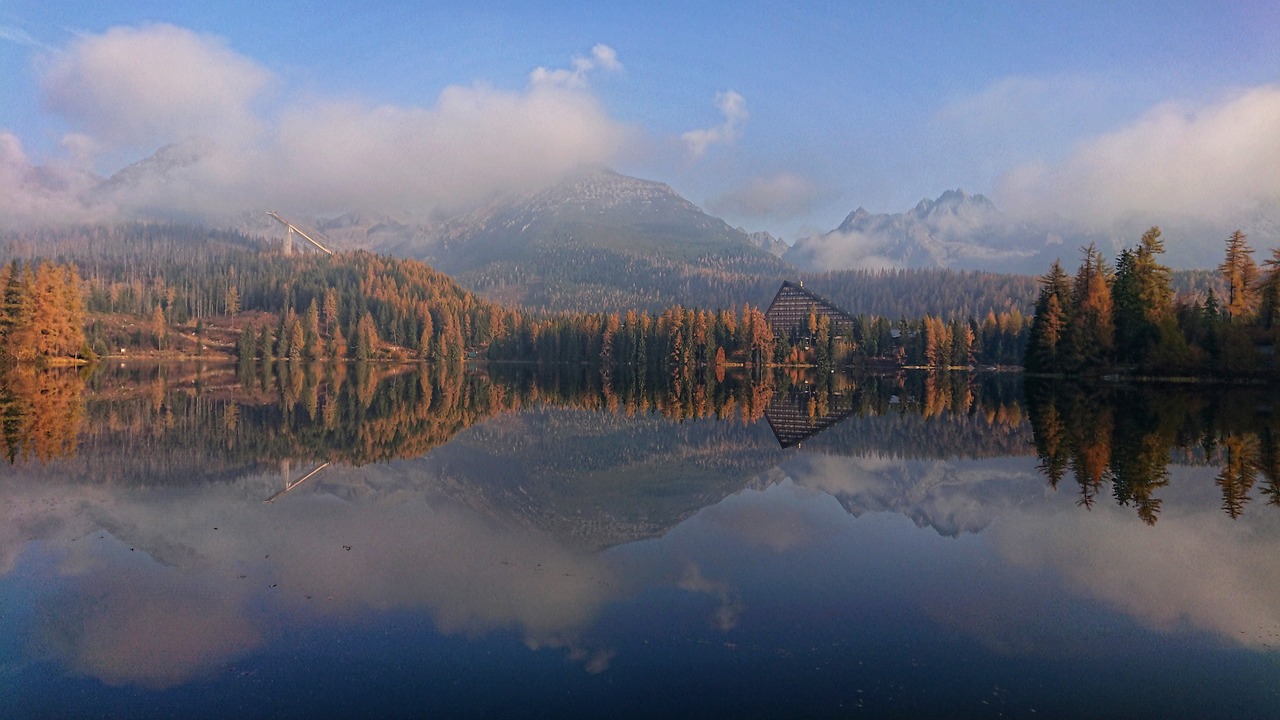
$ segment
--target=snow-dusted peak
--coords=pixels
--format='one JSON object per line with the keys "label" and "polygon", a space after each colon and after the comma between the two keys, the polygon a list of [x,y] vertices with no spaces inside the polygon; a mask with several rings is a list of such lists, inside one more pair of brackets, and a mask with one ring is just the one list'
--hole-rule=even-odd
{"label": "snow-dusted peak", "polygon": [[971,195],[960,189],[944,191],[937,199],[923,199],[913,208],[904,212],[873,214],[860,207],[848,216],[835,231],[799,240],[783,259],[808,269],[829,269],[845,267],[951,267],[986,268],[997,262],[1012,263],[1035,254],[1036,248],[1046,241],[1036,233],[1011,226],[989,199],[982,195]]}
{"label": "snow-dusted peak", "polygon": [[630,177],[605,169],[594,169],[570,177],[555,185],[535,195],[529,205],[552,207],[575,206],[604,210],[614,208],[671,202],[689,204],[667,184]]}

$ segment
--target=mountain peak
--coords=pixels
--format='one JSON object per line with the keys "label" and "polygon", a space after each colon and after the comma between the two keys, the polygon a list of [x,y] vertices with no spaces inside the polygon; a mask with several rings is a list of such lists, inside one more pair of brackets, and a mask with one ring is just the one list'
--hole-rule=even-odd
{"label": "mountain peak", "polygon": [[976,269],[991,267],[992,262],[1014,263],[1036,254],[1036,246],[1044,244],[1045,239],[1011,224],[987,197],[979,194],[972,195],[959,188],[945,191],[935,199],[924,198],[912,209],[896,214],[873,214],[860,207],[848,216],[835,231],[799,240],[783,258],[799,266],[815,270],[848,267],[952,267]]}
{"label": "mountain peak", "polygon": [[994,214],[996,210],[995,205],[987,198],[981,194],[970,195],[962,189],[958,189],[944,191],[936,200],[922,199],[911,212],[915,217],[923,220],[931,216],[942,215],[953,216]]}
{"label": "mountain peak", "polygon": [[570,205],[601,210],[625,206],[640,206],[651,205],[656,202],[675,202],[693,205],[679,195],[667,184],[623,175],[604,167],[591,167],[570,175],[563,180],[535,195],[533,205]]}

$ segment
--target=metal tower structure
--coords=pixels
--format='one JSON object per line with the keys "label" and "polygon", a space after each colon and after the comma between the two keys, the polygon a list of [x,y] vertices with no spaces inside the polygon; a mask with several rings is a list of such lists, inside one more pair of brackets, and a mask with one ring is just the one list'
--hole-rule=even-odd
{"label": "metal tower structure", "polygon": [[284,243],[284,253],[287,257],[292,254],[293,244],[293,237],[295,233],[299,235],[321,251],[329,255],[334,255],[333,251],[327,248],[300,229],[280,216],[276,211],[268,211],[266,214],[282,224],[286,229],[286,235]]}

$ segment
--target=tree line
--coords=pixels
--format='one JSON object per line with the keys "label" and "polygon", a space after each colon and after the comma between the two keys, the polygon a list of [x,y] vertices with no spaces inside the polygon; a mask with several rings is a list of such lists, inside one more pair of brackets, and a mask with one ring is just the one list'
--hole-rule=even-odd
{"label": "tree line", "polygon": [[652,315],[646,311],[597,313],[511,314],[506,334],[495,338],[487,351],[488,359],[595,364],[610,369],[626,366],[685,373],[696,368],[730,363],[758,367],[784,365],[832,368],[891,365],[896,366],[956,367],[979,365],[1011,366],[1020,363],[1030,326],[1019,311],[989,312],[982,320],[954,318],[948,321],[936,316],[892,321],[882,316],[856,315],[850,324],[833,325],[831,318],[813,309],[806,324],[789,332],[775,333],[761,309],[748,304],[738,308],[708,310],[675,306]]}
{"label": "tree line", "polygon": [[1202,297],[1175,294],[1171,284],[1171,270],[1158,260],[1164,249],[1159,227],[1151,227],[1135,247],[1122,250],[1113,268],[1093,245],[1084,248],[1082,261],[1074,277],[1069,277],[1057,261],[1042,278],[1023,364],[1029,372],[1088,376],[1117,371],[1154,375],[1187,375],[1237,377],[1259,377],[1275,375],[1274,351],[1280,327],[1280,247],[1259,269],[1245,235],[1237,230],[1227,239],[1224,261],[1217,269],[1222,295],[1211,285]]}

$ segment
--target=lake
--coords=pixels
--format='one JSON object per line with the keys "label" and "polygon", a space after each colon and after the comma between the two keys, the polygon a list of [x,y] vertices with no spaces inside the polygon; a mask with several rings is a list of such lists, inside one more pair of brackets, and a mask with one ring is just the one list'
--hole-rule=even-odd
{"label": "lake", "polygon": [[1004,375],[931,375],[621,378],[575,369],[330,366],[257,368],[178,364],[102,366],[91,371],[11,369],[0,382],[0,509],[0,680],[6,717],[572,717],[576,716],[1265,718],[1280,716],[1280,432],[1275,390],[1264,387],[1113,386],[1098,392]]}

